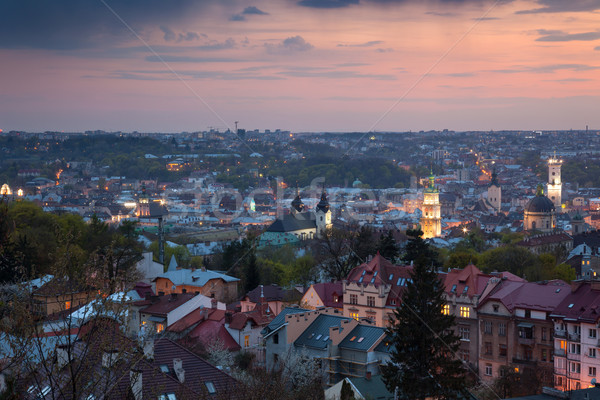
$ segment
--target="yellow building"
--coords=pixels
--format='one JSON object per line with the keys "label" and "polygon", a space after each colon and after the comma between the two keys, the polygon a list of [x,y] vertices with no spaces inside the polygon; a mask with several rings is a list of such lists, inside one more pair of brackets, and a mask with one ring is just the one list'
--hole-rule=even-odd
{"label": "yellow building", "polygon": [[429,177],[429,186],[425,189],[424,194],[422,214],[420,222],[423,233],[423,239],[438,237],[441,235],[441,205],[439,199],[439,192],[435,187],[435,177],[432,173]]}
{"label": "yellow building", "polygon": [[561,209],[562,197],[562,191],[561,172],[562,160],[554,158],[550,158],[548,161],[548,169],[549,167],[547,188],[548,198],[553,202],[554,206],[557,211]]}

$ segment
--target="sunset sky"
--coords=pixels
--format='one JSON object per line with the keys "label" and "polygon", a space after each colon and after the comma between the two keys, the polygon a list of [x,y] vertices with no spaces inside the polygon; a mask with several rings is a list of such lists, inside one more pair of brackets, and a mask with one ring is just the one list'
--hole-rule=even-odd
{"label": "sunset sky", "polygon": [[199,0],[1,0],[0,5],[0,129],[35,131],[117,130],[155,132],[199,131],[214,127],[225,130],[239,120],[239,128],[303,131],[398,131],[439,129],[464,130],[539,129],[600,129],[600,0],[539,0],[533,1],[435,0]]}

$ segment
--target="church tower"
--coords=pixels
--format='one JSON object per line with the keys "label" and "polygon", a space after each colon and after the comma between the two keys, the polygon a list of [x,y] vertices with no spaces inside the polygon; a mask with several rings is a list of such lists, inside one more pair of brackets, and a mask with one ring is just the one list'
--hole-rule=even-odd
{"label": "church tower", "polygon": [[490,204],[494,208],[496,212],[500,212],[501,208],[501,198],[502,190],[500,184],[498,183],[496,170],[495,167],[492,173],[491,182],[488,188],[488,195],[487,199]]}
{"label": "church tower", "polygon": [[327,197],[325,190],[323,190],[320,200],[316,207],[316,226],[317,230],[316,233],[319,238],[323,237],[323,232],[332,227],[332,219],[330,206]]}
{"label": "church tower", "polygon": [[548,160],[548,166],[549,170],[548,173],[547,196],[553,203],[557,212],[560,212],[562,204],[562,189],[561,172],[562,160],[557,159],[556,157],[553,157]]}
{"label": "church tower", "polygon": [[439,199],[439,192],[435,187],[435,177],[432,172],[429,178],[429,186],[424,190],[423,211],[420,222],[423,233],[423,239],[438,237],[441,235],[441,205]]}

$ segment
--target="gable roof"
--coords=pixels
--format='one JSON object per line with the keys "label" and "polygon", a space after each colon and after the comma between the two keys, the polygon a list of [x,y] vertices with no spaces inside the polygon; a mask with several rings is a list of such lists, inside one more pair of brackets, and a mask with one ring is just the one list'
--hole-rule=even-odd
{"label": "gable roof", "polygon": [[146,305],[148,306],[140,310],[141,313],[165,316],[169,313],[187,302],[197,295],[192,293],[185,293],[183,294],[176,294],[176,296],[170,295],[156,296],[157,301],[153,303],[148,300],[143,300],[135,303],[135,305],[142,306]]}
{"label": "gable roof", "polygon": [[394,399],[394,394],[389,392],[387,388],[380,375],[373,375],[370,380],[363,377],[360,378],[356,377],[348,378],[356,389],[364,398],[383,399]]}
{"label": "gable roof", "polygon": [[[296,217],[290,214],[285,214],[282,219],[277,219],[267,228],[266,232],[292,232],[300,230],[309,229],[316,229],[316,223],[314,218],[310,218],[302,219]],[[299,213],[302,214],[312,214],[310,213]]]}
{"label": "gable roof", "polygon": [[483,274],[474,264],[470,264],[462,269],[453,269],[448,272],[445,278],[445,292],[449,294],[453,293],[457,295],[465,295],[471,298],[476,295],[481,295],[492,275]]}
{"label": "gable roof", "polygon": [[294,343],[297,346],[303,346],[321,350],[327,348],[329,341],[329,327],[340,327],[340,330],[344,328],[341,327],[342,321],[349,321],[351,318],[327,314],[319,314],[315,320],[304,331],[296,340]]}
{"label": "gable roof", "polygon": [[[317,283],[312,285],[312,287],[323,303],[325,307],[329,307],[340,308],[343,306],[343,287],[342,282],[337,282]],[[338,300],[336,303],[334,300],[334,295],[338,296]]]}
{"label": "gable roof", "polygon": [[160,278],[169,279],[175,286],[184,285],[202,287],[209,281],[213,279],[221,279],[227,282],[237,282],[239,279],[217,272],[209,270],[203,270],[199,269],[195,270],[182,268],[174,271],[169,271],[153,279],[153,282]]}

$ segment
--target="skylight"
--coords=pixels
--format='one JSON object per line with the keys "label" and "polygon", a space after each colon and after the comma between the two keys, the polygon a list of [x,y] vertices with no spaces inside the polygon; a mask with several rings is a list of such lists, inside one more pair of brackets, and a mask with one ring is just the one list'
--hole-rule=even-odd
{"label": "skylight", "polygon": [[466,294],[468,291],[469,287],[467,286],[466,285],[463,291],[463,294]]}
{"label": "skylight", "polygon": [[316,336],[315,340],[319,340],[322,336],[322,334],[320,334]]}
{"label": "skylight", "polygon": [[366,270],[363,270],[361,276],[364,276],[366,274]]}
{"label": "skylight", "polygon": [[360,337],[358,340],[358,343],[361,343],[364,339],[364,337]]}
{"label": "skylight", "polygon": [[350,340],[351,342],[355,340],[356,338],[356,336],[353,336]]}
{"label": "skylight", "polygon": [[214,385],[211,381],[206,381],[205,384],[209,393],[212,394],[216,393],[216,389]]}
{"label": "skylight", "polygon": [[392,281],[393,277],[393,274],[390,274],[389,277],[389,279],[387,280]]}
{"label": "skylight", "polygon": [[455,283],[452,287],[451,292],[455,293],[457,288],[457,286]]}
{"label": "skylight", "polygon": [[372,276],[375,277],[376,277],[378,273],[378,271],[375,271],[374,275]]}
{"label": "skylight", "polygon": [[329,336],[325,336],[323,339],[323,341],[327,341],[329,338]]}
{"label": "skylight", "polygon": [[358,283],[362,283],[363,279],[363,277],[361,276],[358,282]]}
{"label": "skylight", "polygon": [[164,373],[169,373],[169,369],[168,365],[160,365],[160,370]]}
{"label": "skylight", "polygon": [[308,338],[308,339],[312,339],[310,338],[314,337],[315,334],[313,333],[311,333]]}
{"label": "skylight", "polygon": [[575,305],[572,303],[570,304],[569,304],[568,308],[571,308]]}
{"label": "skylight", "polygon": [[402,278],[400,277],[399,279],[398,277],[397,286],[399,286],[401,285],[401,282]]}
{"label": "skylight", "polygon": [[557,288],[559,289],[556,289],[555,293],[559,293],[561,290],[561,288]]}
{"label": "skylight", "polygon": [[374,283],[375,277],[373,277],[370,282],[370,283]]}

